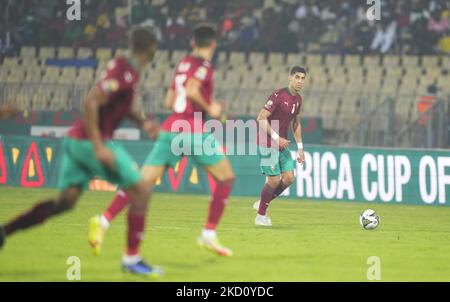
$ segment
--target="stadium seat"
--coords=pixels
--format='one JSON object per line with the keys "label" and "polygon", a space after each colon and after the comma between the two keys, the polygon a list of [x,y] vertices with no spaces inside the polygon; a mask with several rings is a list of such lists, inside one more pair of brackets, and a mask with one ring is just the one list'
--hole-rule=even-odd
{"label": "stadium seat", "polygon": [[28,69],[27,72],[25,80],[26,83],[40,83],[42,78],[42,73],[40,69]]}
{"label": "stadium seat", "polygon": [[125,48],[120,48],[116,49],[116,50],[114,54],[114,57],[121,56],[125,55],[127,51],[127,49]]}
{"label": "stadium seat", "polygon": [[27,67],[31,66],[35,66],[41,68],[41,61],[38,59],[34,57],[23,57],[25,58],[21,58],[21,63],[23,66],[27,66]]}
{"label": "stadium seat", "polygon": [[112,50],[108,48],[98,48],[96,52],[96,58],[100,61],[107,61],[111,59],[112,57]]}
{"label": "stadium seat", "polygon": [[229,64],[233,66],[235,66],[244,65],[246,62],[246,54],[243,52],[231,52],[230,55],[229,60]]}
{"label": "stadium seat", "polygon": [[361,62],[361,57],[358,55],[346,55],[344,58],[344,65],[348,67],[360,66]]}
{"label": "stadium seat", "polygon": [[414,55],[406,55],[401,58],[402,60],[402,64],[403,66],[412,67],[418,67],[419,65],[419,57]]}
{"label": "stadium seat", "polygon": [[164,63],[164,64],[167,63],[167,62],[169,58],[169,51],[165,50],[158,50],[155,54],[154,59],[153,57],[152,65],[156,66],[157,65]]}
{"label": "stadium seat", "polygon": [[19,64],[19,59],[15,57],[14,58],[10,57],[6,57],[4,60],[2,66],[1,64],[1,68],[7,68],[9,70],[16,68]]}
{"label": "stadium seat", "polygon": [[58,67],[47,67],[46,66],[44,75],[42,81],[42,82],[47,83],[57,83],[59,79],[59,77],[60,71]]}
{"label": "stadium seat", "polygon": [[314,54],[310,54],[305,57],[305,64],[307,67],[308,68],[312,68],[323,65],[322,64],[322,56],[320,55]]}
{"label": "stadium seat", "polygon": [[218,66],[219,67],[227,64],[228,62],[228,55],[226,51],[220,51],[217,53],[216,66]]}
{"label": "stadium seat", "polygon": [[424,68],[437,68],[439,65],[439,57],[435,55],[435,56],[428,55],[424,55],[421,59],[421,66]]}
{"label": "stadium seat", "polygon": [[401,78],[404,72],[403,68],[402,68],[397,65],[397,66],[394,65],[390,66],[388,64],[385,70],[385,76],[388,77],[393,78],[398,77],[396,78]]}
{"label": "stadium seat", "polygon": [[61,77],[60,75],[58,82],[61,84],[71,84],[74,82],[75,82],[77,75],[77,71],[75,67],[66,67],[62,69]]}
{"label": "stadium seat", "polygon": [[266,54],[262,52],[253,52],[249,54],[249,56],[248,61],[250,65],[255,66],[257,66],[264,65],[266,60]]}
{"label": "stadium seat", "polygon": [[60,47],[58,50],[58,59],[72,59],[75,57],[74,50],[73,48],[69,47]]}
{"label": "stadium seat", "polygon": [[55,58],[55,49],[52,47],[40,47],[39,54],[38,58],[44,61],[47,59],[51,59]]}
{"label": "stadium seat", "polygon": [[400,63],[400,59],[399,56],[395,55],[385,55],[383,59],[383,65],[386,69],[395,68],[399,67]]}
{"label": "stadium seat", "polygon": [[173,50],[171,54],[171,63],[176,64],[178,64],[187,54],[187,52],[183,50]]}
{"label": "stadium seat", "polygon": [[375,66],[380,66],[380,56],[376,55],[367,55],[366,57],[365,55],[363,62],[364,62],[364,66],[369,69],[370,68],[377,67]]}
{"label": "stadium seat", "polygon": [[[305,59],[303,55],[299,53],[290,53],[287,55],[286,62],[289,67],[292,67],[298,65],[302,66],[304,63]],[[308,66],[304,66],[308,69],[309,69]]]}
{"label": "stadium seat", "polygon": [[76,58],[81,60],[88,59],[92,58],[93,57],[93,53],[92,49],[83,47],[82,47],[78,49],[77,53]]}
{"label": "stadium seat", "polygon": [[430,68],[426,68],[425,71],[426,77],[430,78],[434,80],[435,80],[441,76],[442,74],[442,72],[440,68],[438,67],[428,67]]}
{"label": "stadium seat", "polygon": [[20,57],[23,58],[30,57],[35,58],[36,56],[36,48],[34,47],[25,47],[25,46],[21,48],[20,53]]}
{"label": "stadium seat", "polygon": [[332,67],[340,66],[342,61],[342,57],[339,55],[327,55],[325,58],[325,62],[324,64],[328,67],[334,66]]}
{"label": "stadium seat", "polygon": [[276,66],[280,66],[284,65],[285,55],[284,53],[269,53],[268,58],[268,63],[271,67]]}
{"label": "stadium seat", "polygon": [[442,59],[441,66],[443,69],[450,70],[450,55],[446,55],[448,56],[443,56]]}

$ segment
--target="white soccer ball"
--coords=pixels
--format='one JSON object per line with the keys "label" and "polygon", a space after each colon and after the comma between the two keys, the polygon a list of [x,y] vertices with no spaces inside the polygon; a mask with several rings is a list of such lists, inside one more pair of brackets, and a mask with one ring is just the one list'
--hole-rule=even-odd
{"label": "white soccer ball", "polygon": [[363,228],[367,230],[375,229],[379,224],[380,222],[380,218],[377,213],[374,210],[370,209],[366,209],[360,216],[360,223]]}

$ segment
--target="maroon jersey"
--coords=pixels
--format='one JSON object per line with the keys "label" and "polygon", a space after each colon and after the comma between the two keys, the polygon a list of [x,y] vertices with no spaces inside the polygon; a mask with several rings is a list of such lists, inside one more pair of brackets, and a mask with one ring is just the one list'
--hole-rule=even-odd
{"label": "maroon jersey", "polygon": [[[214,85],[213,76],[213,69],[210,62],[201,58],[192,55],[188,55],[177,65],[171,85],[171,89],[175,92],[176,98],[172,114],[166,119],[162,126],[162,130],[169,132],[179,132],[180,130],[174,125],[172,130],[172,125],[177,121],[186,121],[190,126],[190,132],[203,132],[203,118],[205,117],[205,113],[201,108],[186,97],[186,90],[185,90],[188,79],[195,78],[201,82],[200,92],[208,104],[212,103]],[[202,113],[202,118],[195,118],[194,113]]]}
{"label": "maroon jersey", "polygon": [[[278,133],[280,137],[287,139],[289,127],[294,118],[297,116],[300,111],[302,103],[302,99],[300,95],[291,95],[287,87],[275,91],[268,99],[268,100],[264,106],[264,109],[272,113],[271,114],[268,119],[269,123],[274,131]],[[266,133],[264,129],[259,129],[258,142],[259,145],[267,147],[273,146],[276,144],[271,139],[271,137]],[[277,129],[273,122],[273,121],[277,121],[279,124]]]}
{"label": "maroon jersey", "polygon": [[[113,138],[113,133],[123,119],[127,117],[131,109],[134,96],[139,80],[140,76],[138,72],[125,57],[117,57],[107,63],[107,70],[103,72],[101,80],[96,84],[108,97],[108,103],[99,108],[99,127],[101,134],[103,140],[109,140]],[[73,125],[69,131],[69,137],[77,139],[88,139],[84,124],[81,120],[77,120]]]}

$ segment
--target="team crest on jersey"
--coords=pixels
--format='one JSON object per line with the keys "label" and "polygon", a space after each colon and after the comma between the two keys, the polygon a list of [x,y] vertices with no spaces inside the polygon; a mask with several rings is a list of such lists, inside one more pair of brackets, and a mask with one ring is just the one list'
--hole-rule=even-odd
{"label": "team crest on jersey", "polygon": [[118,81],[114,79],[109,79],[111,80],[106,80],[102,82],[101,86],[103,91],[108,94],[109,93],[113,93],[117,91],[119,87],[119,85]]}
{"label": "team crest on jersey", "polygon": [[133,79],[133,75],[129,72],[128,71],[124,73],[124,78],[127,83],[131,83]]}
{"label": "team crest on jersey", "polygon": [[208,71],[206,67],[201,66],[201,67],[198,68],[195,74],[195,77],[200,80],[204,80],[206,79],[207,71]]}

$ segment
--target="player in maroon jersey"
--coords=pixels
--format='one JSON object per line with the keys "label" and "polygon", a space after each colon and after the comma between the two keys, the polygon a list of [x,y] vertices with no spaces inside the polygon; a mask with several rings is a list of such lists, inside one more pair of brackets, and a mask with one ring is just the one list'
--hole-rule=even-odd
{"label": "player in maroon jersey", "polygon": [[[261,193],[261,199],[253,205],[254,209],[258,211],[255,221],[255,225],[268,226],[272,225],[271,219],[266,214],[267,209],[271,201],[278,196],[294,182],[294,176],[295,162],[292,158],[289,149],[288,130],[290,126],[292,130],[297,144],[298,154],[297,161],[303,165],[304,159],[304,152],[301,133],[300,114],[302,99],[299,92],[303,87],[306,76],[306,72],[304,68],[296,66],[291,69],[288,87],[276,90],[269,98],[264,107],[261,111],[258,116],[259,131],[258,142],[261,153],[261,170],[262,174],[266,175],[266,182]],[[267,164],[268,158],[264,155],[274,154],[274,148],[279,159]]]}
{"label": "player in maroon jersey", "polygon": [[141,71],[152,59],[156,51],[156,38],[150,30],[138,26],[130,32],[130,52],[124,56],[119,56],[109,62],[101,80],[92,88],[85,100],[83,117],[74,123],[63,143],[64,154],[62,159],[59,177],[60,195],[41,202],[27,212],[0,227],[0,246],[4,244],[4,239],[16,232],[42,223],[48,219],[72,209],[80,198],[92,178],[99,177],[121,186],[133,198],[129,208],[128,219],[128,235],[127,248],[122,260],[122,268],[132,273],[147,275],[158,277],[161,272],[159,268],[155,268],[145,263],[139,255],[138,249],[143,236],[147,205],[150,193],[150,189],[140,175],[137,164],[120,144],[112,141],[114,131],[125,118],[130,118],[136,122],[145,130],[151,131],[155,128],[154,124],[144,121],[132,108],[134,96],[139,80]]}
{"label": "player in maroon jersey", "polygon": [[[215,29],[208,24],[200,24],[195,28],[192,41],[193,53],[187,56],[177,65],[172,82],[167,94],[166,101],[168,108],[174,112],[164,122],[157,141],[150,154],[147,158],[141,171],[147,181],[149,187],[153,186],[157,179],[162,176],[168,166],[174,166],[185,155],[189,155],[197,165],[203,166],[215,179],[218,185],[212,194],[208,217],[198,241],[199,245],[221,256],[232,256],[231,250],[221,245],[217,239],[216,228],[222,215],[234,181],[234,176],[232,168],[227,158],[219,147],[212,134],[203,132],[204,117],[207,114],[213,118],[219,118],[223,107],[219,102],[213,100],[213,68],[210,62],[216,47]],[[99,249],[104,233],[112,219],[128,204],[130,199],[127,193],[120,190],[109,207],[102,215],[91,218],[91,238],[96,238],[90,242],[94,243],[95,249]],[[188,154],[182,150],[174,150],[173,145],[181,138],[188,150],[194,150],[194,154]],[[216,152],[206,155],[203,149],[207,141]],[[196,155],[195,150],[201,150]]]}

